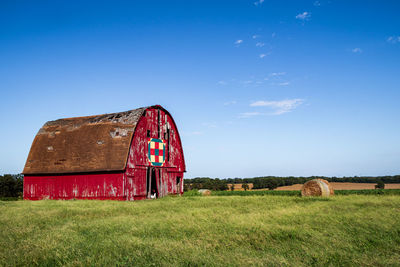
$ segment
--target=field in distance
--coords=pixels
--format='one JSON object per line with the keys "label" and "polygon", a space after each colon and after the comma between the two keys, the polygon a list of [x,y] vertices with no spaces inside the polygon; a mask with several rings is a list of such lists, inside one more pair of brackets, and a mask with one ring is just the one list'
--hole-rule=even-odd
{"label": "field in distance", "polygon": [[[340,182],[331,182],[330,184],[333,186],[334,190],[360,190],[371,189],[375,189],[375,187],[376,183],[360,183]],[[275,189],[276,190],[301,190],[301,188],[303,184],[293,184],[295,185],[285,186],[281,186]],[[395,183],[397,184],[385,184],[385,189],[400,189],[400,183]],[[242,184],[234,184],[234,187],[235,191],[240,191],[245,190],[242,188]],[[249,187],[250,191],[253,187],[253,184],[249,183]],[[269,190],[267,189],[256,189],[259,190]],[[228,184],[228,188],[230,188],[231,184]]]}
{"label": "field in distance", "polygon": [[[375,189],[375,187],[376,183],[359,183],[335,182],[331,182],[330,185],[332,185],[334,190],[360,190],[371,189]],[[295,185],[287,186],[282,186],[277,188],[276,190],[301,190],[302,186],[302,184],[293,184]],[[385,189],[400,189],[400,184],[385,184]]]}
{"label": "field in distance", "polygon": [[0,201],[0,266],[24,266],[28,265],[53,266],[235,266],[257,265],[262,266],[392,266],[399,265],[400,253],[400,195],[342,195],[329,198],[303,198],[295,196],[252,196],[168,197],[163,199],[132,202],[106,201]]}

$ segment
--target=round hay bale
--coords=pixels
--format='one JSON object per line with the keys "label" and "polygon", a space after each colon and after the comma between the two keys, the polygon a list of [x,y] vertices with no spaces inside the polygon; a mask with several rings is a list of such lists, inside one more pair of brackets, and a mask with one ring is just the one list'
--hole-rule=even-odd
{"label": "round hay bale", "polygon": [[211,194],[211,190],[205,189],[201,189],[197,191],[203,196],[210,196]]}
{"label": "round hay bale", "polygon": [[332,187],[329,183],[329,182],[323,179],[314,179],[309,181],[304,184],[301,190],[301,195],[304,196],[319,196],[328,197],[332,195],[334,195],[334,191]]}

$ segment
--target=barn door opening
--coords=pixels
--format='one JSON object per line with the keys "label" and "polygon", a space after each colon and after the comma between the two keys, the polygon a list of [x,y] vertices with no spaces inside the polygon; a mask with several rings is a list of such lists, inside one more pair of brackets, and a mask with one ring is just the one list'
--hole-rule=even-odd
{"label": "barn door opening", "polygon": [[162,171],[161,168],[158,168],[156,171],[157,181],[159,192],[159,196],[162,197],[165,195],[165,191],[164,189],[162,176],[161,171]]}
{"label": "barn door opening", "polygon": [[176,179],[176,190],[177,194],[181,194],[182,182],[182,180],[180,176],[177,176]]}
{"label": "barn door opening", "polygon": [[158,188],[157,184],[156,169],[152,167],[149,167],[147,171],[147,198],[158,198],[159,196]]}

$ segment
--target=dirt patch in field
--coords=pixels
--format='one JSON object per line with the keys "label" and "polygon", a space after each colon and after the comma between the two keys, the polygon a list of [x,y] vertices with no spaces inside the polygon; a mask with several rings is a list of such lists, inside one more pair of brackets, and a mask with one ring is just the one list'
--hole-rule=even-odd
{"label": "dirt patch in field", "polygon": [[[375,189],[375,183],[352,183],[342,182],[333,182],[329,184],[333,187],[334,190],[354,190],[371,189]],[[276,190],[301,190],[303,184],[293,184],[295,185],[287,186],[282,186],[277,188]],[[385,184],[385,189],[400,189],[400,184]]]}

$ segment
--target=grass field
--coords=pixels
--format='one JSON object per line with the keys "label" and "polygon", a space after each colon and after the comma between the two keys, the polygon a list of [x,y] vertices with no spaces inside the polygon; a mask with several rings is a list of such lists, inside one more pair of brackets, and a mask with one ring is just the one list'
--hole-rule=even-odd
{"label": "grass field", "polygon": [[[237,191],[231,191],[225,190],[227,191],[212,191],[211,195],[218,196],[301,196],[301,191],[297,190],[259,190]],[[375,189],[373,190],[335,190],[335,195],[400,195],[400,189]],[[185,194],[192,195],[200,195],[196,189],[191,191],[185,192]]]}
{"label": "grass field", "polygon": [[30,265],[53,266],[58,265],[77,266],[113,266],[117,265],[154,266],[245,266],[249,265],[334,266],[400,266],[400,195],[341,195],[326,199],[267,195],[256,196],[170,197],[153,201],[122,202],[110,201],[0,201],[0,266]]}

